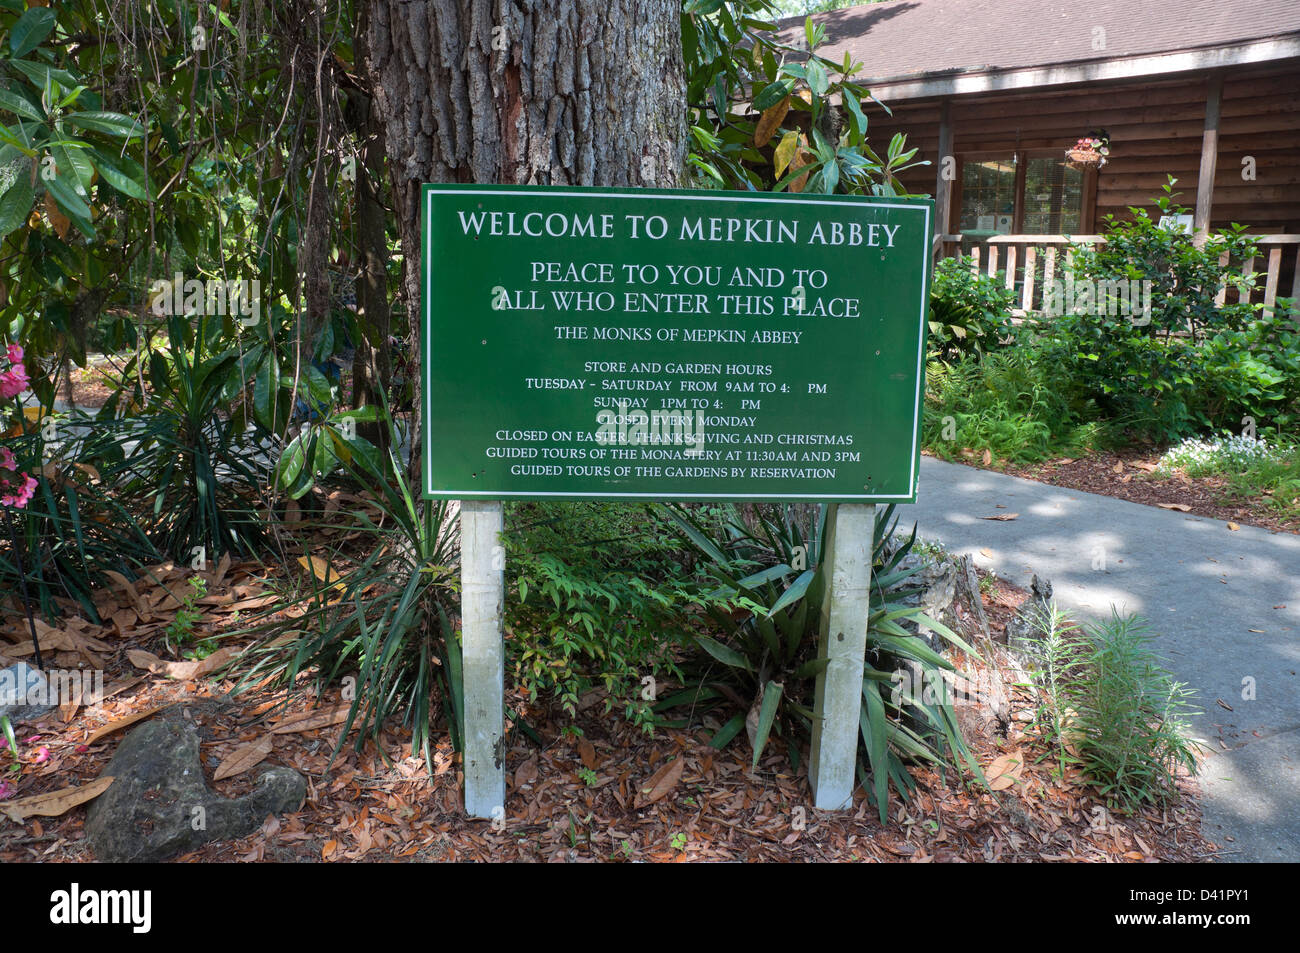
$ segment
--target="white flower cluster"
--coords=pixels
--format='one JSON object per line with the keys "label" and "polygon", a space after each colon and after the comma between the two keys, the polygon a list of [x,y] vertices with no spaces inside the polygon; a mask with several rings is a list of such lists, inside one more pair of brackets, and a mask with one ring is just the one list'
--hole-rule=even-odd
{"label": "white flower cluster", "polygon": [[1235,435],[1227,438],[1202,439],[1188,438],[1166,452],[1157,463],[1157,470],[1168,472],[1177,469],[1207,469],[1216,467],[1244,468],[1252,463],[1265,461],[1276,456],[1276,451],[1262,439],[1243,435]]}

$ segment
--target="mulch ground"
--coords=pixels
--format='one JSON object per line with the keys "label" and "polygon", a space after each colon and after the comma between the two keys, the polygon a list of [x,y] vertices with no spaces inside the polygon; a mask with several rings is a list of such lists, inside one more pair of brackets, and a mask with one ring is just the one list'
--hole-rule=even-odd
{"label": "mulch ground", "polygon": [[[19,727],[19,758],[0,752],[13,793],[0,803],[0,862],[93,860],[84,836],[85,806],[15,821],[2,816],[26,798],[89,783],[102,773],[123,734],[144,717],[185,710],[200,730],[205,771],[213,789],[232,797],[251,789],[258,764],[291,766],[309,778],[309,794],[301,811],[267,819],[258,831],[238,840],[217,842],[178,859],[182,862],[596,861],[1014,861],[1115,862],[1205,861],[1218,849],[1201,838],[1193,782],[1184,778],[1176,803],[1127,816],[1109,813],[1095,791],[1071,768],[1061,778],[1028,720],[1032,700],[1015,688],[1005,735],[990,727],[987,711],[977,704],[957,709],[965,732],[996,793],[929,771],[918,771],[919,790],[908,802],[891,797],[889,825],[881,826],[873,803],[859,788],[852,810],[836,814],[812,809],[805,771],[794,772],[779,741],[755,770],[743,740],[719,752],[706,743],[715,724],[645,736],[604,711],[600,692],[585,697],[573,733],[557,711],[510,699],[542,738],[540,746],[516,733],[507,755],[507,817],[499,824],[463,816],[460,763],[443,736],[429,764],[409,754],[409,733],[395,727],[356,751],[351,742],[329,764],[345,709],[333,691],[324,699],[266,684],[232,697],[233,679],[178,669],[160,641],[186,571],[163,565],[157,569],[158,584],[119,585],[103,594],[104,627],[67,620],[42,630],[44,644],[59,666],[87,664],[104,668],[110,697],[97,709],[68,704],[36,724]],[[220,632],[238,608],[250,612],[265,600],[266,574],[254,563],[208,569],[205,628]],[[996,578],[984,601],[995,638],[1026,594]],[[24,622],[10,602],[0,633],[0,656],[31,658]],[[241,773],[213,782],[219,767],[243,764]],[[978,685],[979,667],[967,661],[962,668]]]}
{"label": "mulch ground", "polygon": [[959,462],[1044,483],[1216,519],[1261,527],[1276,532],[1300,533],[1300,521],[1287,519],[1274,510],[1266,497],[1242,498],[1232,496],[1226,480],[1215,477],[1190,477],[1180,471],[1167,475],[1154,473],[1161,451],[1147,448],[1130,448],[1120,451],[1097,451],[1083,458],[1060,458],[1039,464],[1023,465],[993,458],[986,459],[972,450],[961,453]]}

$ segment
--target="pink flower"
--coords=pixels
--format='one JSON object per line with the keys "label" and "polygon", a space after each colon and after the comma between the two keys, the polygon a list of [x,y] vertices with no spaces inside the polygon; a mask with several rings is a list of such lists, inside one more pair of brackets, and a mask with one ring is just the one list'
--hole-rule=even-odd
{"label": "pink flower", "polygon": [[43,763],[49,759],[50,755],[49,749],[45,746],[41,746],[37,751],[36,757],[34,761],[35,764],[39,764]]}
{"label": "pink flower", "polygon": [[32,744],[39,741],[41,737],[40,735],[34,735],[23,740],[27,744]]}
{"label": "pink flower", "polygon": [[11,450],[7,447],[0,447],[0,468],[11,471],[15,471],[17,465],[16,460]]}
{"label": "pink flower", "polygon": [[[24,483],[16,491],[0,495],[0,505],[22,508],[30,501],[38,484],[36,480],[26,473],[21,473]],[[0,487],[11,491],[15,488],[6,480],[0,478]]]}
{"label": "pink flower", "polygon": [[75,750],[77,754],[85,754],[89,752],[89,747],[84,744],[76,746]]}
{"label": "pink flower", "polygon": [[7,398],[13,398],[27,389],[30,385],[30,379],[23,364],[17,362],[7,371],[0,373],[0,396]]}
{"label": "pink flower", "polygon": [[24,356],[24,352],[22,347],[16,344],[10,344],[7,348],[7,356],[8,360],[11,364],[15,364],[21,362]]}
{"label": "pink flower", "polygon": [[9,781],[0,781],[0,800],[6,800],[12,797],[16,792],[16,787],[12,785]]}

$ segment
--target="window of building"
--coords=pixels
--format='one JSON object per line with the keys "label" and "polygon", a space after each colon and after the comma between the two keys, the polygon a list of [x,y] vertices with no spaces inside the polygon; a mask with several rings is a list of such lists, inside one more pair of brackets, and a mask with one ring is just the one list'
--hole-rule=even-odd
{"label": "window of building", "polygon": [[1095,172],[1078,170],[1066,164],[1062,151],[1017,152],[1001,155],[984,154],[959,156],[961,170],[954,196],[956,231],[963,235],[963,251],[997,234],[1086,234],[1091,227],[1090,190],[1095,180]]}

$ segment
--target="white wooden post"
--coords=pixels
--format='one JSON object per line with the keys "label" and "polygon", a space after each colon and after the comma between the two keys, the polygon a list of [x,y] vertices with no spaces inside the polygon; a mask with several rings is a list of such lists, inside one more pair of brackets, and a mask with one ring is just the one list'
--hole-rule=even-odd
{"label": "white wooden post", "polygon": [[837,810],[852,806],[867,633],[875,516],[874,504],[839,504],[827,514],[824,566],[828,600],[821,622],[818,657],[831,659],[828,667],[816,678],[815,711],[810,762],[810,776],[816,809]]}
{"label": "white wooden post", "polygon": [[504,553],[499,540],[503,527],[503,509],[500,501],[461,501],[461,550],[463,665],[465,720],[465,809],[470,816],[503,820],[505,791],[504,682],[504,649],[502,627],[504,595]]}

